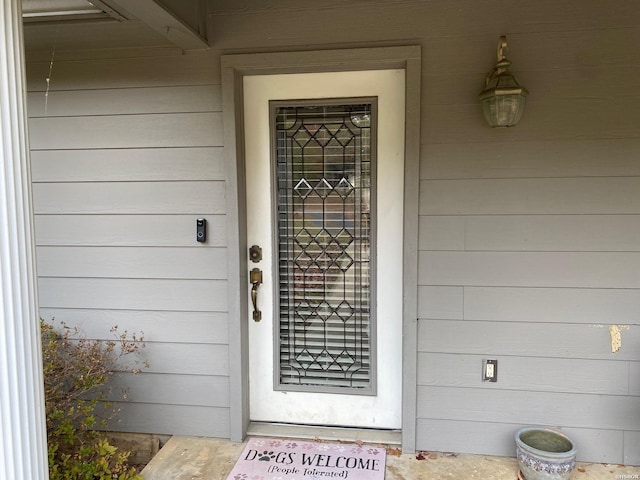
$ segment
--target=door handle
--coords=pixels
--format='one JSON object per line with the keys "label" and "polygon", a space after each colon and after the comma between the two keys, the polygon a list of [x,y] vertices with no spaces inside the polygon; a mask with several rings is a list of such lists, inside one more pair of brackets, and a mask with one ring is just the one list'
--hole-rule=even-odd
{"label": "door handle", "polygon": [[262,312],[258,309],[257,304],[257,295],[259,286],[262,284],[262,271],[257,268],[253,268],[250,272],[250,283],[252,284],[251,293],[251,297],[253,308],[253,320],[257,322],[261,320],[262,316]]}

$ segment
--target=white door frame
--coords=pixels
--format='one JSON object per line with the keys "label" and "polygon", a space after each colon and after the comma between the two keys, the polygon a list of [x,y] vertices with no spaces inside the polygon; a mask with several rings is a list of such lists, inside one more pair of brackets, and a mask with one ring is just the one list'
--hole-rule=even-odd
{"label": "white door frame", "polygon": [[405,99],[405,173],[403,272],[403,350],[402,447],[405,452],[415,451],[416,437],[417,358],[417,280],[420,117],[421,52],[419,46],[392,47],[257,54],[222,55],[222,79],[226,175],[227,229],[229,272],[228,284],[230,404],[229,430],[231,440],[240,441],[245,437],[249,420],[247,287],[248,255],[245,221],[246,217],[244,173],[243,97],[243,76],[250,75],[384,69],[404,69],[406,78]]}

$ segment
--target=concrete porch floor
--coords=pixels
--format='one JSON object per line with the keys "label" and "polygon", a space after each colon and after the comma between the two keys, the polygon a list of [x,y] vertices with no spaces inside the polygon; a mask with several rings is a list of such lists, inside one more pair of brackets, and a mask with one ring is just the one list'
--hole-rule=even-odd
{"label": "concrete porch floor", "polygon": [[[171,438],[144,469],[142,473],[145,480],[225,480],[246,444],[217,439],[175,436]],[[463,454],[429,453],[424,460],[417,460],[416,455],[408,454],[396,455],[388,454],[385,480],[437,480],[444,479],[517,480],[517,461],[513,458]],[[636,467],[605,464],[579,463],[570,480],[637,480],[640,473],[640,467]]]}

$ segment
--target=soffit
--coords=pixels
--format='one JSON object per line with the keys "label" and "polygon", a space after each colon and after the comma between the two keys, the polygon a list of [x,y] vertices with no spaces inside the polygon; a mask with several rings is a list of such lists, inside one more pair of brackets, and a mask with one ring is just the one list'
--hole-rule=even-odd
{"label": "soffit", "polygon": [[208,48],[206,41],[173,13],[153,0],[97,0],[93,2],[98,9],[85,0],[22,0],[27,16],[24,23],[25,49],[29,55],[47,54],[54,51],[87,50],[94,50],[118,48],[135,48],[176,46],[184,50]]}

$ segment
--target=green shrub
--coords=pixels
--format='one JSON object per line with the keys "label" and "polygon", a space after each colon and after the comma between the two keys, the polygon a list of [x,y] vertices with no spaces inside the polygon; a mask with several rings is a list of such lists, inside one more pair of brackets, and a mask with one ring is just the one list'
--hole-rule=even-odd
{"label": "green shrub", "polygon": [[[62,321],[58,330],[48,323],[41,321],[48,446],[50,480],[139,480],[143,478],[128,463],[129,452],[122,452],[108,442],[102,429],[117,419],[118,409],[105,400],[113,393],[108,382],[118,364],[118,370],[137,374],[140,369],[123,367],[121,360],[129,356],[136,357],[144,346],[143,339],[127,333],[119,333],[116,327],[112,329],[115,340],[106,342],[85,339],[76,328],[70,328]],[[120,393],[126,399],[126,391]]]}

